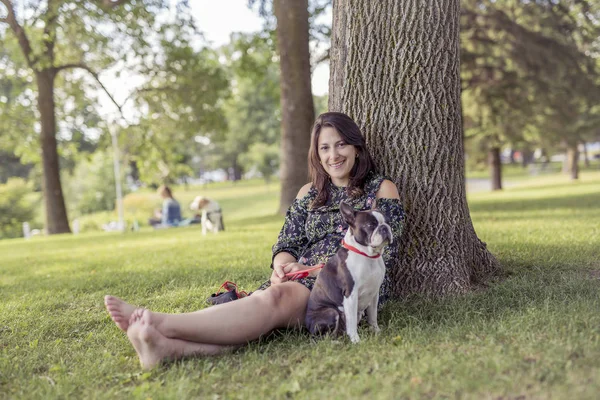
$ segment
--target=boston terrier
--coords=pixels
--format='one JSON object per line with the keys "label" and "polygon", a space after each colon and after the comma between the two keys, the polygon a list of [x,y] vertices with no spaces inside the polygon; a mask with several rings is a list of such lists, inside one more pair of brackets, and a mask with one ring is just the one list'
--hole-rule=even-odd
{"label": "boston terrier", "polygon": [[345,330],[353,343],[359,342],[358,323],[366,310],[368,323],[376,333],[380,331],[377,322],[377,310],[380,287],[384,280],[385,266],[381,255],[385,246],[392,243],[392,232],[383,215],[378,210],[356,211],[348,204],[341,202],[340,207],[341,214],[349,226],[340,248],[337,252],[325,265],[319,274],[309,298],[305,323],[311,334],[316,335],[328,333],[338,335]]}

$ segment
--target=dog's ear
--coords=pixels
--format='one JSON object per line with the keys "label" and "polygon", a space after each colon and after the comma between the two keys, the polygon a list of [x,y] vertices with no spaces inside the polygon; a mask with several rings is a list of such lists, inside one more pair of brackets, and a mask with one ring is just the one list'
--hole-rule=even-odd
{"label": "dog's ear", "polygon": [[347,222],[350,227],[354,227],[355,223],[355,212],[353,208],[349,205],[343,201],[341,201],[340,204],[340,209],[343,219]]}

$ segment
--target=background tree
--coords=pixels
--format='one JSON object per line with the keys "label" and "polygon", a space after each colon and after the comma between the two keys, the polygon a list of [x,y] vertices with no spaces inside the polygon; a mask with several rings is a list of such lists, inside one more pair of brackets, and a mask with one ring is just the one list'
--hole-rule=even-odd
{"label": "background tree", "polygon": [[440,0],[434,8],[426,1],[389,0],[374,2],[355,0],[341,0],[334,3],[329,108],[333,111],[345,112],[358,122],[366,136],[369,147],[381,171],[396,182],[407,214],[406,227],[400,247],[400,259],[395,278],[395,291],[398,295],[419,292],[439,295],[462,292],[498,273],[500,266],[476,235],[469,214],[465,193],[460,93],[459,48],[459,0]]}
{"label": "background tree", "polygon": [[147,37],[153,26],[155,14],[166,5],[162,0],[148,0],[143,2],[109,1],[93,2],[48,0],[45,4],[23,3],[24,15],[17,15],[13,0],[0,0],[4,8],[0,17],[0,22],[7,24],[20,52],[11,52],[10,57],[22,61],[24,73],[18,70],[18,74],[32,74],[35,80],[40,129],[39,141],[42,155],[44,197],[46,208],[46,228],[49,234],[70,232],[60,177],[57,138],[57,126],[55,92],[57,76],[63,71],[78,69],[86,71],[98,82],[98,73],[118,60],[125,59],[127,52],[139,57],[152,52]]}
{"label": "background tree", "polygon": [[491,143],[490,154],[494,163],[491,167],[494,188],[499,188],[499,147],[505,144],[525,144],[521,150],[525,162],[531,157],[531,150],[527,144],[532,138],[523,136],[528,126],[537,125],[533,130],[541,135],[535,141],[555,144],[562,142],[570,154],[575,154],[581,138],[581,121],[586,111],[581,104],[598,99],[597,69],[597,52],[591,51],[600,33],[598,23],[598,6],[584,0],[570,0],[558,2],[547,0],[538,1],[510,0],[502,2],[487,0],[462,0],[462,64],[462,76],[465,95],[473,99],[472,107],[465,107],[465,119],[472,129],[474,121],[484,122],[478,139]]}
{"label": "background tree", "polygon": [[193,176],[194,172],[189,165],[193,155],[195,137],[199,135],[209,137],[225,130],[226,126],[223,104],[229,93],[229,84],[227,75],[219,60],[218,52],[206,46],[202,38],[187,15],[179,15],[173,22],[163,25],[157,34],[157,46],[152,55],[145,58],[145,62],[138,67],[138,73],[147,79],[132,96],[139,111],[137,123],[123,130],[121,140],[126,146],[128,159],[135,162],[139,170],[141,179],[147,183],[160,184],[165,183],[170,184],[180,177]]}
{"label": "background tree", "polygon": [[279,167],[279,148],[276,144],[269,145],[258,142],[251,145],[247,153],[242,156],[241,161],[242,165],[244,165],[247,171],[254,169],[260,174],[267,184],[268,184],[276,173]]}
{"label": "background tree", "polygon": [[226,167],[233,172],[232,180],[240,179],[245,169],[249,167],[247,156],[243,163],[241,157],[248,153],[253,144],[260,143],[270,146],[279,143],[281,127],[281,117],[279,79],[279,71],[276,63],[277,57],[275,47],[274,33],[267,30],[254,34],[232,34],[231,43],[220,49],[232,88],[231,95],[224,104],[225,116],[227,128],[212,137],[217,156],[214,161],[222,167]]}
{"label": "background tree", "polygon": [[308,0],[274,0],[274,13],[277,19],[277,41],[280,59],[282,126],[280,179],[281,183],[280,214],[284,213],[295,198],[298,191],[308,181],[308,168],[306,155],[310,145],[310,134],[314,118],[314,109],[311,86],[310,55],[309,51]]}

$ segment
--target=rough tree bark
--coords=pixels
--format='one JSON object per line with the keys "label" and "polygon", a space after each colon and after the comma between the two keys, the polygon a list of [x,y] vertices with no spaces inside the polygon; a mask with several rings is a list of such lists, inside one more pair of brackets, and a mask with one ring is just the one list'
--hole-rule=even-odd
{"label": "rough tree bark", "polygon": [[439,0],[433,3],[423,0],[383,0],[379,1],[339,0],[334,3],[329,107],[331,111],[345,112],[358,122],[366,136],[369,147],[381,171],[396,182],[407,214],[405,230],[400,245],[400,259],[395,278],[395,294],[400,296],[416,292],[437,295],[462,293],[500,271],[500,265],[476,234],[469,213],[465,191],[460,93],[459,56],[459,0]]}
{"label": "rough tree bark", "polygon": [[281,195],[279,213],[284,214],[296,196],[298,191],[308,180],[308,167],[307,156],[310,143],[310,133],[315,119],[311,87],[311,73],[309,49],[308,0],[274,0],[274,10],[277,21],[277,36],[281,76],[280,82],[281,90],[282,125],[280,175],[281,187]]}
{"label": "rough tree bark", "polygon": [[488,150],[488,163],[490,172],[491,186],[492,191],[502,190],[502,167],[500,159],[500,148],[494,147]]}

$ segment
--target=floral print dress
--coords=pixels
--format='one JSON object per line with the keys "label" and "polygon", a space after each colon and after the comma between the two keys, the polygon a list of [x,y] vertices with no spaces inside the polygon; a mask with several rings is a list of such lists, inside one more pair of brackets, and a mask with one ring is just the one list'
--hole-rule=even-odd
{"label": "floral print dress", "polygon": [[[404,219],[404,212],[399,199],[392,199],[386,198],[376,199],[376,194],[385,177],[371,173],[368,177],[364,189],[364,194],[354,198],[347,194],[345,187],[339,187],[329,184],[329,197],[325,205],[313,209],[310,205],[317,195],[317,191],[313,186],[303,198],[295,199],[287,211],[284,224],[279,234],[277,242],[273,247],[273,259],[279,252],[286,252],[294,256],[299,263],[305,265],[316,265],[320,263],[324,263],[337,252],[349,226],[343,219],[338,206],[342,200],[349,204],[357,211],[368,210],[377,208],[385,217],[392,230],[393,238],[393,243],[384,250],[383,259],[386,266],[386,274],[380,293],[380,304],[384,303],[391,295],[390,269],[395,267],[397,263],[399,239],[403,229]],[[295,281],[312,290],[316,277],[307,277]],[[265,289],[270,286],[270,280],[261,285],[258,289]]]}

